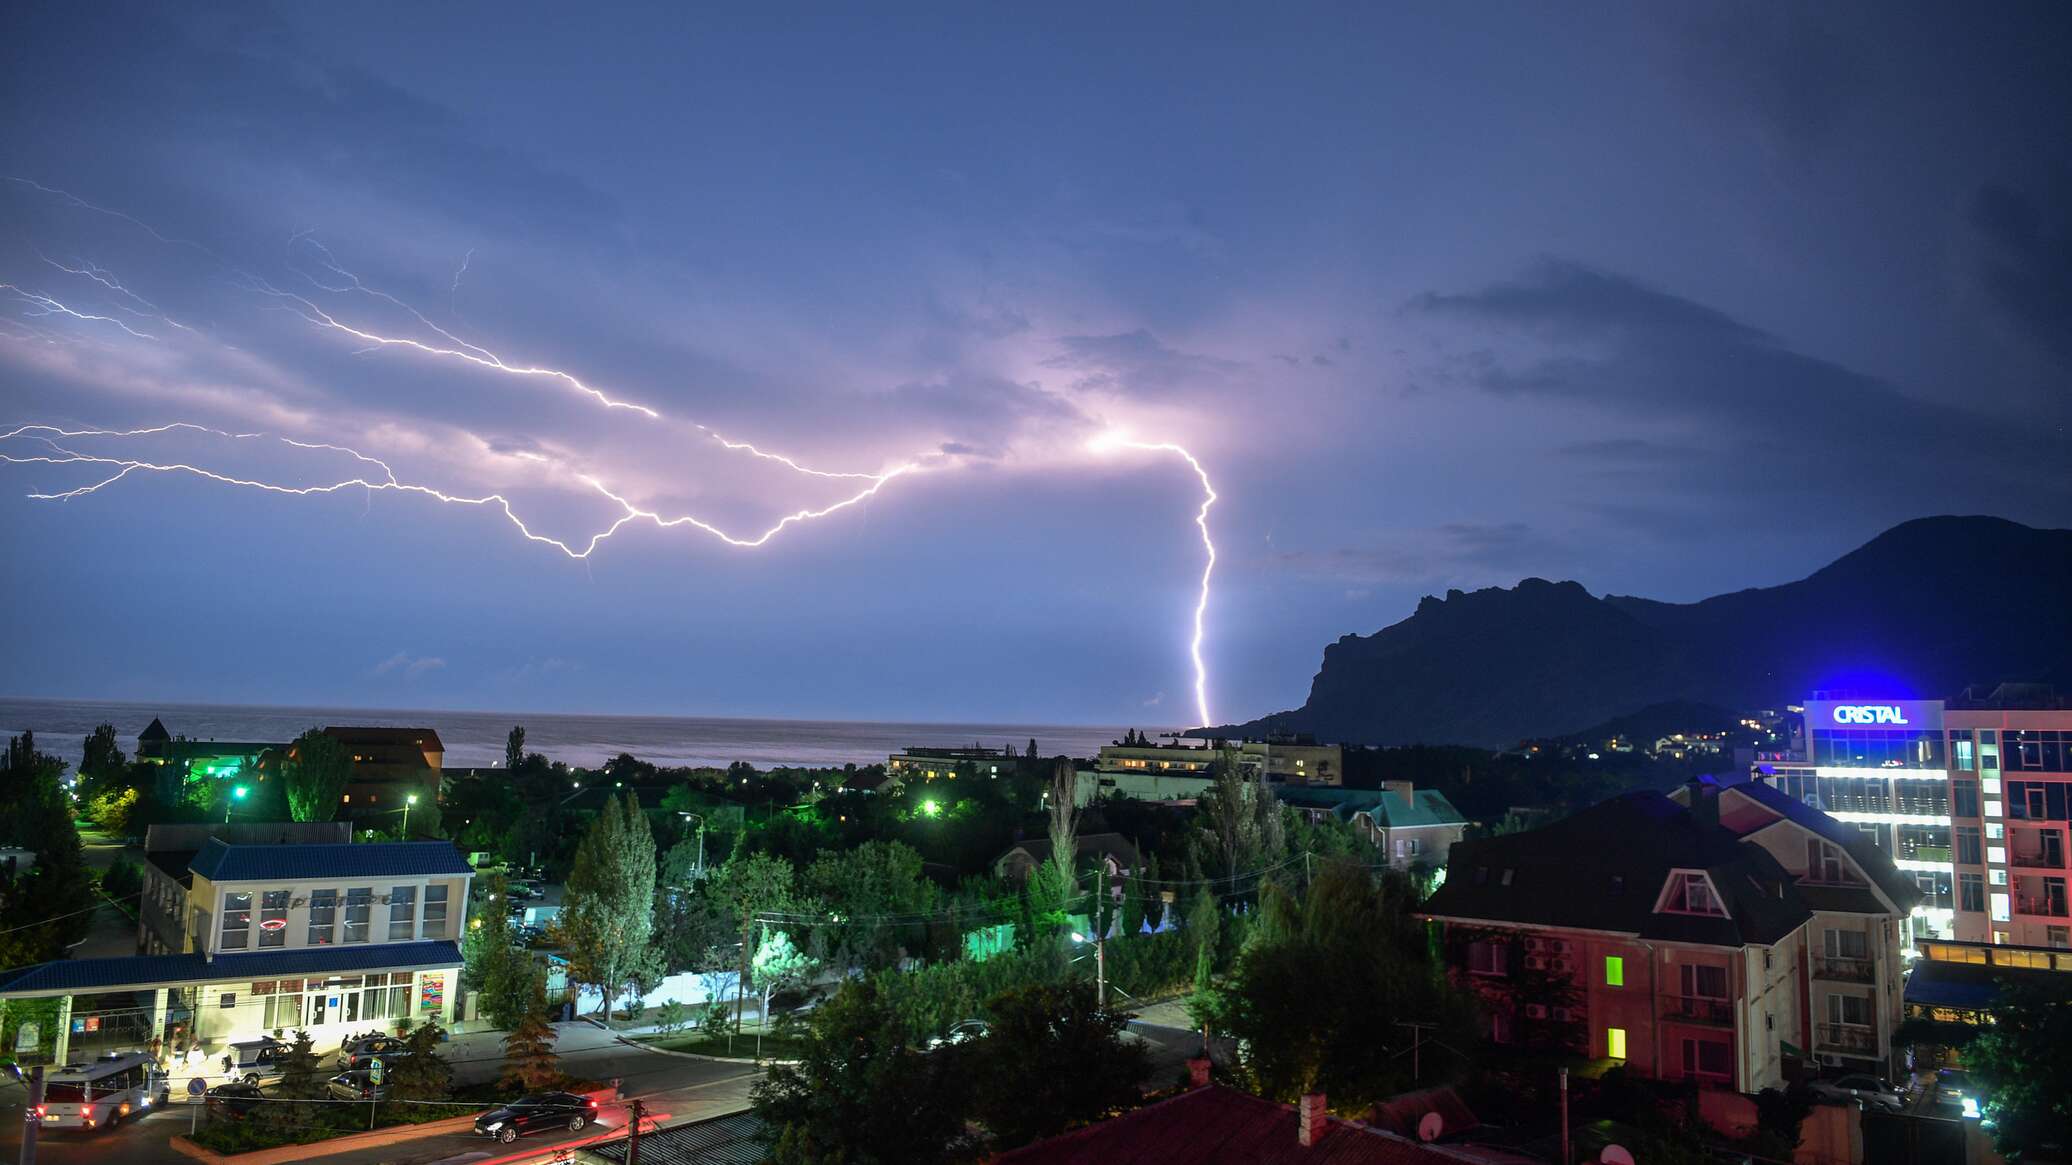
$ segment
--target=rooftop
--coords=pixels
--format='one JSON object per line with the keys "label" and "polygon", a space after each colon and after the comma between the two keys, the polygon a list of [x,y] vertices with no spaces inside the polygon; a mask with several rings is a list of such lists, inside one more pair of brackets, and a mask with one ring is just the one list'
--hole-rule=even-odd
{"label": "rooftop", "polygon": [[[1771,786],[1758,781],[1746,780],[1712,787],[1717,797],[1744,799],[1772,821],[1787,820],[1843,849],[1896,907],[1903,911],[1910,910],[1924,896],[1912,877],[1898,869],[1888,854],[1863,832]],[[1816,910],[1861,910],[1847,904],[1848,887],[1801,886],[1800,892]],[[1730,803],[1722,807],[1721,820],[1744,837],[1767,827],[1769,821],[1752,829],[1734,826],[1739,817]],[[1671,796],[1681,803],[1688,803],[1689,784]]]}
{"label": "rooftop", "polygon": [[200,984],[294,976],[440,968],[460,965],[461,955],[455,942],[425,942],[331,945],[216,955],[213,960],[201,953],[56,960],[0,973],[0,999],[133,989],[182,984]]}
{"label": "rooftop", "polygon": [[[767,1150],[756,1138],[763,1125],[753,1112],[741,1112],[726,1116],[673,1126],[642,1134],[639,1160],[647,1165],[749,1165],[766,1160]],[[585,1154],[598,1160],[614,1163],[629,1161],[629,1143],[623,1139],[584,1148]]]}
{"label": "rooftop", "polygon": [[463,856],[451,842],[441,841],[234,845],[210,837],[188,867],[197,875],[215,881],[241,881],[320,878],[343,879],[463,874],[473,873]]}

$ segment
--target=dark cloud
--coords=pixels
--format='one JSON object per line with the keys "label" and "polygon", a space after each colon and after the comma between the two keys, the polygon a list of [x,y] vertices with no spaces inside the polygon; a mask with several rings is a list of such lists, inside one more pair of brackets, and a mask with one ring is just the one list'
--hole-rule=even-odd
{"label": "dark cloud", "polygon": [[1822,6],[1735,6],[1710,18],[1694,21],[1686,27],[1684,42],[1685,74],[1703,93],[1742,117],[1767,147],[1806,158],[1833,144],[1859,101],[1876,81],[1871,55],[1859,29],[1838,27],[1851,18]]}
{"label": "dark cloud", "polygon": [[1330,367],[1335,365],[1335,361],[1328,357],[1322,354],[1314,354],[1311,358],[1311,363],[1316,366],[1321,367]]}
{"label": "dark cloud", "polygon": [[1993,303],[2029,336],[2061,359],[2072,359],[2072,198],[2045,202],[2005,186],[1988,183],[1972,199],[1967,218],[1979,242],[1975,274]]}
{"label": "dark cloud", "polygon": [[1142,328],[1121,334],[1064,336],[1056,340],[1063,352],[1042,362],[1044,367],[1079,373],[1072,385],[1074,389],[1147,397],[1182,396],[1232,387],[1248,367],[1240,362],[1173,349]]}
{"label": "dark cloud", "polygon": [[1509,582],[1535,571],[1555,571],[1572,561],[1572,552],[1565,542],[1522,521],[1487,523],[1459,522],[1394,532],[1365,544],[1322,551],[1290,551],[1277,556],[1281,565],[1297,572],[1362,583]]}

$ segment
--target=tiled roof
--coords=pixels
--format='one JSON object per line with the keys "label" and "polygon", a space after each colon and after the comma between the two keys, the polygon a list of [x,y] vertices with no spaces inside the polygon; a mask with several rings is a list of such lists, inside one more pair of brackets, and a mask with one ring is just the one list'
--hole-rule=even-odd
{"label": "tiled roof", "polygon": [[1419,1143],[1337,1119],[1327,1119],[1322,1134],[1307,1148],[1298,1143],[1299,1118],[1294,1108],[1212,1084],[1084,1128],[997,1155],[992,1160],[1000,1165],[1363,1165],[1451,1165],[1459,1159]]}
{"label": "tiled roof", "polygon": [[1429,789],[1417,789],[1413,791],[1413,804],[1406,805],[1400,797],[1392,794],[1384,798],[1375,811],[1378,824],[1393,827],[1415,827],[1466,824],[1466,819],[1440,791]]}
{"label": "tiled roof", "polygon": [[186,983],[230,982],[286,976],[451,967],[462,962],[457,944],[450,942],[426,942],[331,945],[216,955],[212,963],[201,953],[60,960],[0,973],[0,997],[67,991],[87,992]]}
{"label": "tiled roof", "polygon": [[[648,1165],[753,1165],[766,1159],[767,1149],[755,1138],[764,1125],[753,1112],[743,1112],[643,1133],[640,1143],[640,1161]],[[585,1148],[585,1154],[609,1162],[627,1162],[629,1145],[622,1139]]]}
{"label": "tiled roof", "polygon": [[1922,891],[1908,874],[1898,869],[1888,854],[1855,827],[1838,821],[1826,813],[1760,781],[1749,780],[1721,786],[1720,795],[1737,794],[1844,849],[1856,863],[1902,911],[1909,910],[1923,898]]}
{"label": "tiled roof", "polygon": [[[1511,924],[1592,929],[1656,939],[1738,947],[1749,943],[1772,944],[1812,917],[1791,876],[1767,851],[1719,826],[1701,822],[1661,793],[1638,791],[1615,797],[1548,826],[1525,832],[1454,843],[1444,883],[1426,902],[1421,914]],[[1727,912],[1724,916],[1656,912],[1653,908],[1672,870],[1706,870]]]}
{"label": "tiled roof", "polygon": [[163,724],[161,718],[155,717],[138,736],[139,742],[163,741],[170,739],[170,734]]}
{"label": "tiled roof", "polygon": [[455,845],[444,841],[247,845],[230,845],[212,837],[194,859],[190,867],[195,874],[216,881],[236,881],[320,878],[345,879],[460,874],[472,872]]}
{"label": "tiled roof", "polygon": [[[1139,856],[1135,846],[1128,838],[1119,833],[1108,832],[1078,835],[1075,840],[1075,855],[1082,859],[1097,856],[1114,858],[1120,866],[1126,869],[1136,869]],[[1048,836],[1019,842],[995,858],[995,865],[1018,850],[1023,852],[1039,865],[1051,857],[1051,842]]]}

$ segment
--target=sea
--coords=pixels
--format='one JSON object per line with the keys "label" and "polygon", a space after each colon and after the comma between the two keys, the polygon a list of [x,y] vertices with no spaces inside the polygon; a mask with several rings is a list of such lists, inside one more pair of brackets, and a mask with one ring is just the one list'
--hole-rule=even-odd
{"label": "sea", "polygon": [[101,723],[113,724],[125,754],[134,754],[136,736],[157,716],[172,734],[196,740],[287,741],[312,727],[339,725],[430,727],[440,734],[448,767],[488,766],[502,761],[507,735],[514,725],[526,729],[525,748],[576,767],[593,768],[622,753],[662,766],[726,765],[741,760],[763,769],[779,766],[825,767],[883,762],[887,756],[913,746],[1014,746],[1019,752],[1034,738],[1042,754],[1088,757],[1124,733],[1121,726],[847,721],[600,715],[52,700],[0,697],[0,733],[34,732],[38,750],[78,764],[86,736]]}

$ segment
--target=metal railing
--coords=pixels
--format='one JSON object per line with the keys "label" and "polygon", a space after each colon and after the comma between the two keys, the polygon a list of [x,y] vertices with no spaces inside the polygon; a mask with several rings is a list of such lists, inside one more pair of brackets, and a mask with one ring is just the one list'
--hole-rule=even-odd
{"label": "metal railing", "polygon": [[1830,1023],[1818,1025],[1816,1047],[1853,1052],[1876,1053],[1878,1049],[1878,1036],[1875,1028],[1855,1025]]}
{"label": "metal railing", "polygon": [[1872,983],[1875,978],[1875,963],[1867,958],[1828,956],[1814,956],[1813,961],[1813,975],[1818,978],[1858,983]]}
{"label": "metal railing", "polygon": [[2011,864],[2017,867],[2041,869],[2061,869],[2065,867],[2062,853],[2024,852],[2020,850],[2012,850],[2010,856]]}
{"label": "metal railing", "polygon": [[1670,996],[1663,999],[1663,1013],[1664,1018],[1722,1026],[1732,1026],[1734,1021],[1733,1003],[1728,1000],[1702,997]]}

